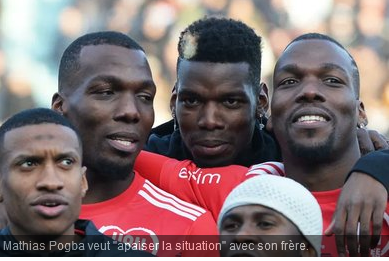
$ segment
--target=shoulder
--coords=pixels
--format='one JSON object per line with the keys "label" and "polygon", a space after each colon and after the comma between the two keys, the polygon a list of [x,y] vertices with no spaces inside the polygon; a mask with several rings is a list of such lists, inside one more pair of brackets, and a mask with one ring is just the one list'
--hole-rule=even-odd
{"label": "shoulder", "polygon": [[138,193],[142,197],[151,204],[158,208],[163,209],[181,218],[190,220],[195,221],[207,212],[206,210],[198,206],[182,200],[175,196],[161,189],[154,185],[150,181],[146,180],[142,188]]}

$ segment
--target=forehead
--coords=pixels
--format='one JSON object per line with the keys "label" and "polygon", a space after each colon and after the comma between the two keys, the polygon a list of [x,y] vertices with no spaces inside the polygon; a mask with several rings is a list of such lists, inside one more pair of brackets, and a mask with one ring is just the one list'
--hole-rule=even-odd
{"label": "forehead", "polygon": [[292,64],[302,68],[315,68],[325,64],[334,64],[342,68],[351,74],[353,69],[352,62],[350,57],[345,50],[340,47],[336,44],[328,40],[314,39],[309,39],[307,40],[301,40],[293,43],[284,51],[276,65],[275,72],[276,73],[285,66]]}
{"label": "forehead", "polygon": [[246,91],[251,85],[249,79],[249,66],[246,62],[236,63],[224,63],[202,62],[183,60],[180,64],[178,75],[178,92],[185,90],[190,90],[196,92],[200,92],[204,94],[210,92],[217,92],[218,94],[232,91]]}
{"label": "forehead", "polygon": [[85,74],[102,73],[102,72],[114,74],[116,72],[122,73],[124,72],[133,77],[134,81],[138,79],[151,78],[151,71],[144,52],[140,50],[130,49],[120,46],[105,44],[100,45],[92,45],[84,46],[81,50],[79,59],[81,70]]}
{"label": "forehead", "polygon": [[249,66],[246,62],[234,63],[225,63],[203,62],[182,60],[179,66],[179,80],[189,80],[201,79],[206,78],[213,81],[224,81],[226,76],[230,76],[232,79],[241,80],[247,80],[249,73]]}
{"label": "forehead", "polygon": [[56,124],[39,124],[37,125],[33,125],[25,126],[10,130],[5,134],[4,141],[4,151],[13,155],[15,155],[21,152],[40,152],[46,150],[54,149],[59,152],[64,151],[68,151],[70,150],[80,152],[80,145],[76,133],[71,129],[65,126]]}
{"label": "forehead", "polygon": [[236,207],[232,209],[227,213],[230,214],[234,214],[244,216],[250,216],[256,214],[266,214],[284,218],[283,215],[276,211],[270,208],[266,207],[262,205],[255,204],[251,204],[249,205],[245,205]]}

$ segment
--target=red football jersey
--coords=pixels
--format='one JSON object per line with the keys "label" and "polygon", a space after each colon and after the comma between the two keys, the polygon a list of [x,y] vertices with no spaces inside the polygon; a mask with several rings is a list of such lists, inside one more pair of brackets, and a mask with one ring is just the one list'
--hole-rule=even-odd
{"label": "red football jersey", "polygon": [[198,243],[209,240],[215,240],[214,238],[206,235],[217,235],[217,228],[214,220],[209,212],[198,206],[184,201],[160,189],[136,173],[133,181],[130,187],[125,191],[116,197],[99,203],[82,205],[80,218],[92,220],[100,232],[110,236],[116,241],[126,243],[134,248],[148,251],[158,256],[213,256],[218,255],[218,251],[205,249],[196,249],[202,251],[194,251],[187,242]]}
{"label": "red football jersey", "polygon": [[[332,220],[332,217],[335,211],[336,205],[342,189],[337,189],[335,190],[319,192],[312,192],[312,193],[318,202],[321,208],[323,219],[323,229],[325,230],[330,224]],[[389,215],[388,217],[389,209],[388,204],[385,212],[382,227],[381,235],[382,235],[377,248],[370,250],[370,256],[389,256],[389,243],[388,239],[389,235]],[[323,236],[322,240],[322,256],[338,256],[336,246],[335,240],[335,236]]]}
{"label": "red football jersey", "polygon": [[192,161],[188,160],[180,161],[150,152],[142,151],[135,163],[135,169],[143,176],[159,187],[186,201],[193,203],[210,211],[216,220],[226,197],[230,193],[233,188],[245,180],[259,174],[266,174],[283,175],[283,164],[278,162],[271,162],[255,165],[249,168],[243,166],[233,165],[223,167],[207,168],[198,168]]}
{"label": "red football jersey", "polygon": [[[255,175],[264,174],[269,174],[285,176],[283,164],[278,162],[267,162],[260,164],[254,165],[248,168],[242,166],[232,165],[224,167],[206,168],[198,168],[192,161],[188,160],[180,161],[156,154],[144,151],[138,156],[135,164],[135,168],[143,176],[149,179],[158,186],[180,198],[198,205],[210,211],[216,220],[223,204],[225,199],[232,189],[243,181]],[[331,222],[332,218],[341,189],[322,192],[312,192],[319,203],[323,216],[323,229],[325,230]],[[382,235],[379,246],[371,251],[371,256],[389,256],[389,244],[388,242],[389,228],[388,224],[389,220],[389,209],[387,205],[383,223]],[[337,256],[337,252],[334,237],[323,237],[323,244],[322,249],[323,256]]]}

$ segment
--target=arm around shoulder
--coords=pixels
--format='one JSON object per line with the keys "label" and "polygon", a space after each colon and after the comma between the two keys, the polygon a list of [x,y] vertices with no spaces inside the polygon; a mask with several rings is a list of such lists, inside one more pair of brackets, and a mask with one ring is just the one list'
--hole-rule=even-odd
{"label": "arm around shoulder", "polygon": [[349,173],[348,177],[355,172],[359,172],[364,173],[372,177],[381,183],[385,187],[388,192],[389,190],[389,150],[380,150],[371,152],[360,158]]}

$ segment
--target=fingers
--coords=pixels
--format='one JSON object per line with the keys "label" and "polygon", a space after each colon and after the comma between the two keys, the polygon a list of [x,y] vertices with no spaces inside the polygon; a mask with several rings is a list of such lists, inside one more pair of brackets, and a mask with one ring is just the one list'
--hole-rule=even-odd
{"label": "fingers", "polygon": [[326,229],[324,232],[324,235],[327,236],[331,236],[334,232],[333,233],[333,228],[335,224],[335,219],[334,216],[330,224]]}
{"label": "fingers", "polygon": [[[370,227],[370,223],[372,216],[372,209],[369,205],[364,207],[361,211],[359,230],[359,239],[360,251],[360,255],[365,257],[369,256],[369,252],[371,244]],[[382,218],[381,216],[381,220],[382,222]]]}
{"label": "fingers", "polygon": [[374,146],[375,150],[377,150],[389,148],[389,145],[387,140],[385,136],[382,135],[376,131],[372,130],[368,130],[369,135],[372,142]]}
{"label": "fingers", "polygon": [[[379,142],[381,143],[374,146],[380,146],[379,150],[380,149],[388,149],[389,147],[389,140],[388,138],[381,134],[379,134],[381,142]],[[377,147],[375,148],[378,149]]]}
{"label": "fingers", "polygon": [[[380,183],[369,176],[358,172],[351,175],[349,179],[344,186],[338,201],[336,211],[333,218],[335,220],[334,225],[329,227],[327,230],[331,229],[336,235],[335,239],[339,255],[342,256],[346,255],[346,246],[350,256],[369,256],[370,249],[375,248],[380,238],[384,213],[386,208],[388,195],[385,187]],[[331,231],[325,231],[329,233]]]}
{"label": "fingers", "polygon": [[345,227],[347,215],[344,207],[338,205],[336,210],[333,216],[333,219],[331,224],[327,230],[326,236],[327,235],[331,235],[333,232],[335,235],[335,240],[338,253],[339,256],[342,257],[346,256],[345,241],[344,235],[345,233],[344,229]]}
{"label": "fingers", "polygon": [[348,209],[347,217],[346,222],[345,236],[347,244],[347,248],[349,253],[349,256],[358,256],[358,238],[357,238],[359,214],[361,209],[359,205],[351,205]]}
{"label": "fingers", "polygon": [[358,128],[357,131],[357,136],[361,153],[363,155],[375,150],[374,144],[371,139],[369,135],[368,130],[363,128]]}
{"label": "fingers", "polygon": [[373,224],[372,225],[372,236],[370,248],[374,248],[377,246],[380,239],[381,232],[382,228],[384,212],[385,212],[385,208],[380,206],[377,206],[375,211],[373,212],[372,219]]}

